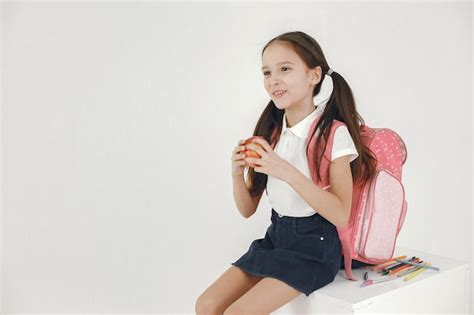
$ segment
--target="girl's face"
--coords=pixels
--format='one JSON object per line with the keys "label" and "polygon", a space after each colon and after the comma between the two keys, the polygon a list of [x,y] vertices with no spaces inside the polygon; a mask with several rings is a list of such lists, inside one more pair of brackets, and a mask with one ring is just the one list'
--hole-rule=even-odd
{"label": "girl's face", "polygon": [[[314,106],[312,94],[314,87],[319,81],[318,73],[309,69],[301,59],[288,44],[274,43],[267,47],[262,56],[262,73],[264,77],[264,86],[277,108],[284,109],[295,106],[300,107],[309,102]],[[275,91],[286,91],[281,95],[274,94]]]}

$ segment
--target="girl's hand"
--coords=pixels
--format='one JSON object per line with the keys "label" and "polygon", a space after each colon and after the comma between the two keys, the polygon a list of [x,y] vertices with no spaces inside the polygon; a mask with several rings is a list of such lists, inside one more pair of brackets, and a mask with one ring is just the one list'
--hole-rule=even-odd
{"label": "girl's hand", "polygon": [[239,141],[237,146],[234,149],[232,153],[231,160],[232,176],[235,176],[242,175],[246,166],[246,163],[244,159],[247,156],[243,153],[241,153],[245,148],[244,144],[245,140],[245,139]]}
{"label": "girl's hand", "polygon": [[256,152],[262,157],[260,158],[252,158],[248,157],[244,159],[246,162],[258,165],[258,166],[254,168],[255,172],[263,173],[268,175],[279,179],[285,181],[292,172],[297,169],[288,162],[277,155],[273,150],[270,145],[265,139],[257,138],[252,141],[259,143],[263,148],[263,149],[258,145],[254,144],[250,144],[246,145],[247,148]]}

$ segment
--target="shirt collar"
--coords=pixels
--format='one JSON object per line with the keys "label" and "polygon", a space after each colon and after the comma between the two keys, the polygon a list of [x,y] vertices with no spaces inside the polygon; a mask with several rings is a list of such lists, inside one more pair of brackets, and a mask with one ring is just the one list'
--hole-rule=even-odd
{"label": "shirt collar", "polygon": [[292,127],[291,128],[287,127],[286,118],[286,111],[283,116],[282,130],[282,134],[286,132],[288,132],[302,139],[306,139],[308,135],[309,131],[309,129],[314,121],[315,118],[320,114],[321,114],[319,108],[315,107],[316,109]]}

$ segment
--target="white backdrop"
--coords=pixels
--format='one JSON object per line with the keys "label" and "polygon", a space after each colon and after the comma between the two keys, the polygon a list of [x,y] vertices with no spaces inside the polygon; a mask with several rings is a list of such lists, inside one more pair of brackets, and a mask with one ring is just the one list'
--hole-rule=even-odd
{"label": "white backdrop", "polygon": [[352,3],[222,3],[108,2],[76,3],[2,2],[2,307],[2,312],[116,312],[193,313],[196,297],[246,251],[251,241],[262,236],[270,222],[270,206],[265,194],[255,215],[248,220],[241,217],[233,201],[230,162],[231,153],[238,140],[250,137],[259,115],[269,100],[263,87],[260,52],[268,40],[283,32],[301,30],[313,36],[320,44],[331,67],[346,79],[353,90],[359,111],[370,127],[387,127],[397,131],[407,144],[408,158],[402,174],[408,201],[408,214],[397,245],[472,262],[472,4],[461,2],[403,3],[374,2]]}

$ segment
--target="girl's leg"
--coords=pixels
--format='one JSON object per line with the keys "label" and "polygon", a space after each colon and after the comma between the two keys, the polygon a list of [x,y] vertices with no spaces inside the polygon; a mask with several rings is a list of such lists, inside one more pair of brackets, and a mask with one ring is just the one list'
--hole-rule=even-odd
{"label": "girl's leg", "polygon": [[217,314],[222,315],[225,309],[235,301],[240,298],[243,294],[249,290],[263,278],[254,276],[235,266],[231,265],[224,273],[201,294],[198,298],[195,305],[195,311],[197,315],[212,315]]}
{"label": "girl's leg", "polygon": [[225,310],[223,315],[233,315],[250,314],[257,315],[270,314],[302,294],[303,293],[295,289],[284,282],[274,278],[266,277],[260,281],[253,287]]}

